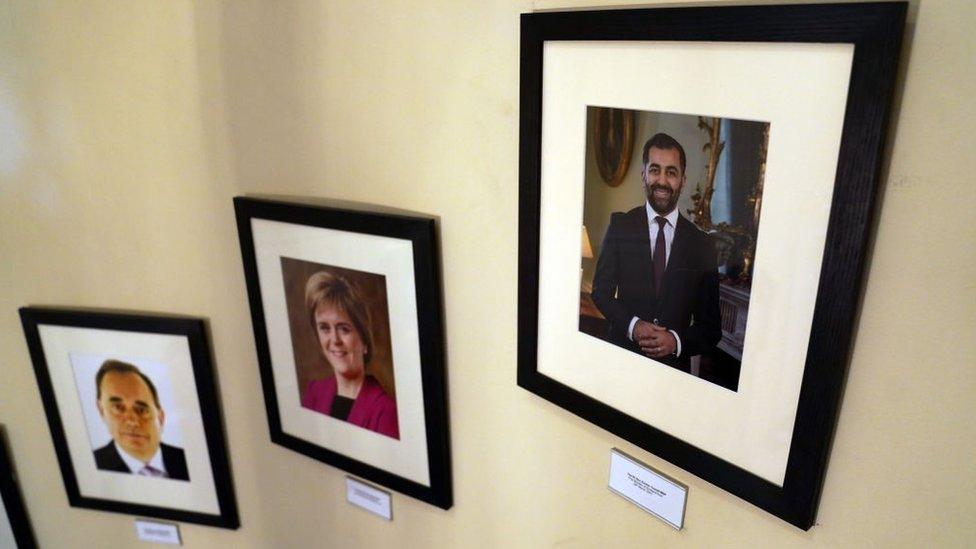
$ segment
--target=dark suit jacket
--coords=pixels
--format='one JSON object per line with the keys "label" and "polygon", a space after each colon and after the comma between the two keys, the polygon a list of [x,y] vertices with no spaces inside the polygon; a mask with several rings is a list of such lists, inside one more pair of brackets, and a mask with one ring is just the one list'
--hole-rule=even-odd
{"label": "dark suit jacket", "polygon": [[[161,444],[163,464],[166,470],[168,477],[172,479],[188,481],[189,477],[184,451],[177,447]],[[131,473],[120,455],[113,441],[94,451],[95,462],[98,469],[118,472]]]}
{"label": "dark suit jacket", "polygon": [[710,237],[679,214],[660,298],[655,295],[654,273],[646,208],[642,205],[627,212],[613,214],[599,253],[593,284],[592,297],[595,304],[610,323],[610,342],[639,353],[639,347],[627,337],[627,330],[633,316],[651,322],[655,319],[662,325],[676,332],[681,340],[681,357],[668,356],[660,361],[688,372],[690,357],[714,346],[721,338],[721,328],[716,251]]}

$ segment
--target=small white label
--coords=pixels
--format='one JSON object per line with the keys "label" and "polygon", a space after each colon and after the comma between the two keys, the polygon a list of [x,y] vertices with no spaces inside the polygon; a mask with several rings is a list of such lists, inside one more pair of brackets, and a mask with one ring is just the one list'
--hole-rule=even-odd
{"label": "small white label", "polygon": [[381,490],[349,477],[346,478],[347,496],[347,501],[352,504],[358,506],[387,520],[392,520],[392,510],[391,493]]}
{"label": "small white label", "polygon": [[611,450],[609,485],[610,490],[625,498],[644,510],[659,518],[678,530],[682,529],[687,498],[687,486],[672,479],[616,449]]}
{"label": "small white label", "polygon": [[167,544],[181,545],[181,541],[179,532],[179,528],[177,524],[164,523],[140,519],[136,519],[135,522],[138,538],[143,541]]}

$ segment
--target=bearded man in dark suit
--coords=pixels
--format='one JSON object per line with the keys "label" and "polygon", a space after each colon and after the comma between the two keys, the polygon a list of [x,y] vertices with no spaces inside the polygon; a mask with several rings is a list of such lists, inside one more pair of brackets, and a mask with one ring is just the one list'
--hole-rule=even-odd
{"label": "bearded man in dark suit", "polygon": [[685,181],[686,158],[682,146],[668,134],[658,133],[646,142],[643,151],[642,181],[647,202],[625,213],[613,213],[599,253],[593,284],[592,297],[595,304],[609,322],[609,340],[615,344],[687,372],[690,368],[690,357],[715,346],[721,337],[721,328],[716,251],[710,237],[677,212],[677,203]]}
{"label": "bearded man in dark suit", "polygon": [[151,380],[134,365],[116,360],[106,360],[96,375],[97,405],[99,413],[113,438],[111,442],[93,452],[98,469],[139,475],[188,481],[189,477],[184,450],[161,442],[161,431],[165,421],[165,413],[160,405],[157,390]]}

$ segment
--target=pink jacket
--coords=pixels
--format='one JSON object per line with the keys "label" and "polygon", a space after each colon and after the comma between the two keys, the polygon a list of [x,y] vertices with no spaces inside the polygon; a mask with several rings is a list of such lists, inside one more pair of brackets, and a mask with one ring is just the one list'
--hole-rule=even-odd
{"label": "pink jacket", "polygon": [[[395,400],[386,394],[374,377],[367,375],[350,411],[346,421],[350,423],[399,440],[398,421]],[[328,415],[337,392],[337,382],[333,375],[325,379],[311,381],[302,400],[303,407]]]}

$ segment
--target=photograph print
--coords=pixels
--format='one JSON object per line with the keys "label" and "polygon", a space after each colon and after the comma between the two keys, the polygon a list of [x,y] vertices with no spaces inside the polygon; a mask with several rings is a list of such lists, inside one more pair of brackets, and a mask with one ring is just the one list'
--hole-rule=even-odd
{"label": "photograph print", "polygon": [[384,277],[380,275],[282,257],[281,261],[300,398],[302,407],[395,439],[399,439],[385,283]]}
{"label": "photograph print", "polygon": [[241,197],[234,202],[271,441],[367,480],[445,509],[452,505],[440,290],[434,223],[431,218]]}
{"label": "photograph print", "polygon": [[764,164],[769,135],[769,123],[717,117],[588,106],[582,228],[579,330],[673,368],[735,391],[738,385],[762,198]]}
{"label": "photograph print", "polygon": [[518,385],[711,484],[742,498],[805,530],[814,524],[852,340],[882,161],[885,135],[907,5],[904,1],[852,4],[733,6],[535,12],[522,14],[520,88]]}
{"label": "photograph print", "polygon": [[28,307],[21,309],[22,320],[65,485],[71,505],[232,528],[239,525],[212,368],[202,320],[192,318],[143,316]]}
{"label": "photograph print", "polygon": [[72,366],[96,465],[99,470],[181,481],[190,481],[180,429],[179,410],[172,403],[172,386],[169,379],[167,365],[140,357],[119,357],[100,355],[70,354],[69,359]]}

